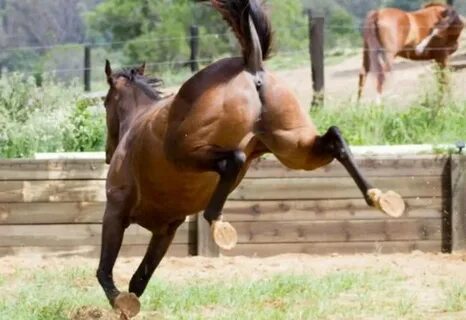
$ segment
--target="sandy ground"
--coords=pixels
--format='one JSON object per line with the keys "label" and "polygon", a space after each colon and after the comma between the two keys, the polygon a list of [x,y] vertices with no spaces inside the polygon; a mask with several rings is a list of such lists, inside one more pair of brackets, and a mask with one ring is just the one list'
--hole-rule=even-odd
{"label": "sandy ground", "polygon": [[[196,279],[208,281],[210,279],[222,279],[226,281],[239,278],[255,280],[268,277],[274,274],[287,273],[322,275],[342,270],[349,271],[361,271],[369,269],[381,269],[388,268],[397,270],[406,277],[406,290],[416,296],[419,305],[428,312],[435,315],[435,319],[466,319],[466,313],[450,314],[446,315],[434,309],[440,298],[441,290],[439,284],[442,280],[449,281],[453,279],[459,283],[466,284],[466,252],[453,254],[429,254],[416,251],[410,254],[376,255],[377,254],[317,256],[298,254],[289,254],[265,258],[233,257],[209,258],[199,257],[177,258],[172,257],[164,259],[156,272],[156,277],[175,282]],[[39,256],[25,256],[23,257],[8,257],[0,258],[0,273],[4,276],[12,275],[17,269],[54,268],[58,269],[76,266],[95,268],[98,260],[75,257],[69,258],[46,258]],[[114,272],[117,283],[125,288],[130,278],[140,261],[140,258],[121,258],[117,262]],[[72,319],[111,319],[115,315],[92,307],[82,309],[75,314]]]}

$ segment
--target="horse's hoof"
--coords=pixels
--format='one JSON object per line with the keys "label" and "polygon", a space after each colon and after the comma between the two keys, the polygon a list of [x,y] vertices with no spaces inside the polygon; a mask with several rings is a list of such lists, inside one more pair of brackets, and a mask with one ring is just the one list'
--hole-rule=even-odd
{"label": "horse's hoof", "polygon": [[136,316],[140,311],[140,303],[137,297],[134,293],[126,293],[121,293],[115,298],[114,307],[121,312],[121,319],[127,320]]}
{"label": "horse's hoof", "polygon": [[213,238],[216,244],[221,248],[225,250],[231,250],[236,246],[238,239],[237,233],[234,227],[229,223],[221,220],[217,220],[212,222],[212,232]]}
{"label": "horse's hoof", "polygon": [[397,218],[402,216],[405,210],[405,203],[400,195],[393,191],[388,191],[385,193],[378,189],[370,189],[367,194],[372,201],[375,207],[379,209],[386,214],[391,217]]}

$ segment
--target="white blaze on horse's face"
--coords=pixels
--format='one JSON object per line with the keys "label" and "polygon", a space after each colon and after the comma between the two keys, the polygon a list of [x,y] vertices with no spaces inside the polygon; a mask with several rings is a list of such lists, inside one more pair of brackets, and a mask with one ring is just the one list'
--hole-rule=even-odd
{"label": "white blaze on horse's face", "polygon": [[439,34],[439,32],[438,28],[434,28],[430,34],[419,43],[416,47],[415,51],[417,55],[422,55],[427,47],[430,43],[433,38]]}

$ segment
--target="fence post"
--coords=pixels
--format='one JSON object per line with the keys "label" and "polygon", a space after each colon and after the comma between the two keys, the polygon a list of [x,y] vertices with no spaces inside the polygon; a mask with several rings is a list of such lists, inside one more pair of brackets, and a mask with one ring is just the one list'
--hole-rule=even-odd
{"label": "fence post", "polygon": [[452,243],[452,251],[466,250],[466,155],[452,155],[451,160],[451,207]]}
{"label": "fence post", "polygon": [[190,47],[191,51],[190,62],[189,62],[191,69],[192,72],[197,72],[199,69],[198,60],[197,62],[199,51],[199,30],[198,26],[194,25],[193,24],[190,28]]}
{"label": "fence post", "polygon": [[313,88],[313,92],[312,107],[318,107],[323,105],[324,99],[324,88],[325,84],[324,79],[324,21],[325,23],[324,17],[312,17],[312,10],[308,10],[309,38],[309,47],[311,62],[311,68]]}
{"label": "fence post", "polygon": [[87,92],[91,91],[91,48],[89,45],[85,45],[84,50],[84,90]]}
{"label": "fence post", "polygon": [[197,255],[201,256],[210,257],[219,257],[220,253],[220,249],[219,248],[213,239],[210,225],[203,216],[200,212],[197,217]]}

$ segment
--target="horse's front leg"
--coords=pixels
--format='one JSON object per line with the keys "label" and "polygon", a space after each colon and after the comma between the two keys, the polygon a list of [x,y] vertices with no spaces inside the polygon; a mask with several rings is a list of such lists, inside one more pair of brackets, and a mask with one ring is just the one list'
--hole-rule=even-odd
{"label": "horse's front leg", "polygon": [[124,231],[129,225],[128,220],[125,214],[127,210],[125,210],[126,206],[120,201],[115,201],[108,198],[103,220],[102,233],[101,254],[98,268],[96,276],[106,295],[112,307],[121,311],[123,319],[131,317],[139,313],[140,305],[138,299],[134,294],[122,293],[116,288],[113,278],[113,268],[123,241]]}
{"label": "horse's front leg", "polygon": [[167,226],[162,232],[158,231],[154,232],[144,257],[141,263],[131,279],[129,287],[129,292],[134,294],[139,297],[142,295],[153,273],[165,255],[175,235],[177,229],[185,220],[179,220]]}

